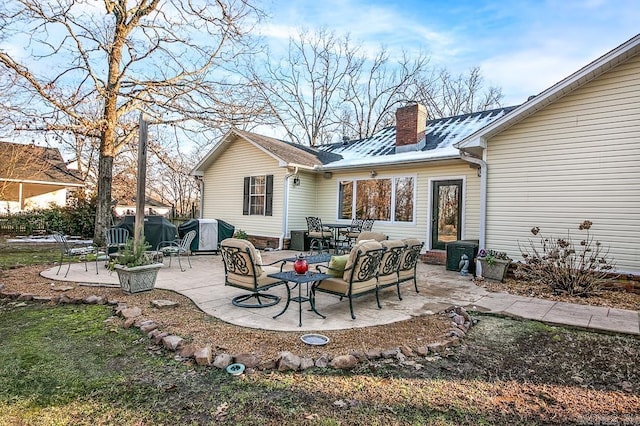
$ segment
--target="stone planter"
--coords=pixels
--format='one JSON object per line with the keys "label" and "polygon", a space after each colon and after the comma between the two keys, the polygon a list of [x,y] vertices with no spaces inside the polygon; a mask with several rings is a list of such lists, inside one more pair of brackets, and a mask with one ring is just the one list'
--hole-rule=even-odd
{"label": "stone planter", "polygon": [[154,264],[132,267],[128,267],[116,264],[114,268],[117,272],[121,287],[124,292],[129,294],[152,290],[154,288],[158,272],[163,265],[162,263],[154,263]]}
{"label": "stone planter", "polygon": [[502,282],[506,276],[507,271],[510,264],[512,260],[494,259],[492,264],[489,264],[485,258],[478,258],[481,266],[482,272],[482,277],[486,279],[496,280]]}

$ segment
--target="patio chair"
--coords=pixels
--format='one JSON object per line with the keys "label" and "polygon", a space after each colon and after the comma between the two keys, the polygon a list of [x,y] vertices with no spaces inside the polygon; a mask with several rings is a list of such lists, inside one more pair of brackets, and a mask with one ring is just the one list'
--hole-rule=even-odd
{"label": "patio chair", "polygon": [[331,241],[333,237],[333,232],[329,229],[323,226],[320,217],[306,217],[308,228],[308,235],[310,239],[310,251],[318,250],[318,252],[322,252],[325,246],[325,244],[327,248],[327,252],[331,244]]}
{"label": "patio chair", "polygon": [[374,219],[364,219],[362,224],[361,231],[371,231],[375,221]]}
{"label": "patio chair", "polygon": [[416,273],[416,269],[419,256],[424,244],[424,243],[412,238],[413,239],[404,239],[402,240],[407,246],[401,256],[398,274],[398,285],[403,282],[409,281],[413,280],[416,293],[419,293],[417,284]]}
{"label": "patio chair", "polygon": [[362,231],[359,235],[355,243],[367,240],[374,240],[380,242],[381,242],[388,239],[388,236],[383,233],[378,232],[366,231]]}
{"label": "patio chair", "polygon": [[[247,290],[251,294],[237,296],[232,299],[232,304],[239,307],[254,308],[260,308],[272,306],[280,302],[280,296],[262,293],[263,291],[284,283],[284,281],[269,277],[269,274],[281,272],[285,261],[280,260],[263,266],[261,256],[252,243],[247,240],[232,238],[227,238],[221,242],[220,248],[225,270],[225,285]],[[255,299],[257,303],[244,303],[251,299]],[[280,267],[272,266],[280,262]]]}
{"label": "patio chair", "polygon": [[359,235],[362,229],[363,221],[362,219],[353,219],[351,225],[347,228],[340,231],[347,243],[349,247],[352,247]]}
{"label": "patio chair", "polygon": [[[112,227],[112,228],[105,229],[105,243],[104,247],[98,250],[99,254],[103,248],[105,252],[105,267],[107,267],[113,253],[116,257],[125,246],[129,237],[129,231],[125,228]],[[100,256],[96,256],[96,273],[98,273],[98,262]]]}
{"label": "patio chair", "polygon": [[160,253],[164,256],[169,256],[169,267],[171,267],[172,257],[177,255],[180,268],[183,273],[186,270],[182,268],[181,261],[181,257],[186,256],[190,268],[193,268],[190,262],[191,248],[191,244],[196,235],[196,231],[193,230],[186,233],[182,239],[178,239],[171,241],[163,241],[159,242],[156,249],[156,253]]}
{"label": "patio chair", "polygon": [[59,232],[54,232],[53,237],[57,244],[60,251],[59,267],[56,273],[58,275],[66,257],[67,263],[67,269],[64,276],[67,277],[71,263],[75,260],[79,260],[84,261],[85,267],[85,271],[88,271],[87,264],[88,255],[97,252],[94,246],[76,247],[72,247],[65,235]]}
{"label": "patio chair", "polygon": [[379,290],[389,287],[394,286],[396,287],[399,300],[402,300],[399,283],[398,273],[400,265],[400,259],[407,246],[402,240],[385,240],[380,243],[384,249],[377,277]]}
{"label": "patio chair", "polygon": [[339,296],[341,300],[344,297],[348,297],[351,319],[356,319],[353,308],[353,298],[374,292],[376,296],[377,308],[381,308],[378,295],[377,274],[383,252],[383,247],[379,242],[373,241],[365,241],[355,245],[349,254],[345,267],[343,271],[333,269],[323,265],[319,265],[316,267],[318,271],[328,273],[336,276],[322,280],[313,285],[311,296],[314,301],[313,306],[315,306],[315,298],[317,292],[321,292]]}

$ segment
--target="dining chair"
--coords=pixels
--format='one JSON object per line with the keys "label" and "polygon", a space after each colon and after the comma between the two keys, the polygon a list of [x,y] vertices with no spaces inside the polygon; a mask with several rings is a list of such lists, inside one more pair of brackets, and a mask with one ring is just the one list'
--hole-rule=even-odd
{"label": "dining chair", "polygon": [[183,273],[186,269],[182,269],[181,260],[182,255],[186,255],[188,262],[189,268],[193,268],[190,262],[191,248],[191,244],[196,235],[196,230],[191,230],[185,234],[183,238],[170,241],[161,241],[156,248],[156,252],[160,253],[164,256],[169,256],[169,267],[171,267],[171,260],[173,256],[177,256],[180,268]]}
{"label": "dining chair", "polygon": [[375,221],[374,219],[364,219],[362,224],[361,231],[371,231]]}
{"label": "dining chair", "polygon": [[56,273],[58,275],[66,257],[67,269],[64,276],[67,277],[71,263],[75,260],[80,260],[84,261],[85,267],[85,271],[88,271],[87,264],[88,255],[97,252],[94,246],[77,247],[72,247],[65,235],[59,232],[54,232],[53,237],[57,244],[60,251],[59,267]]}
{"label": "dining chair", "polygon": [[333,236],[333,232],[329,229],[323,226],[320,217],[306,217],[308,228],[308,235],[310,239],[310,251],[318,250],[318,252],[322,252],[326,243],[327,250],[329,249]]}
{"label": "dining chair", "polygon": [[361,219],[353,219],[351,225],[347,228],[340,231],[346,241],[348,246],[352,247],[359,235],[362,230],[363,220]]}

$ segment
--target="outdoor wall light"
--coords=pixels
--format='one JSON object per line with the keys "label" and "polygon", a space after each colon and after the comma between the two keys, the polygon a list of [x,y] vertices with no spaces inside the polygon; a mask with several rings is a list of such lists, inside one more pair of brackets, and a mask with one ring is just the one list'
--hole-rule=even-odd
{"label": "outdoor wall light", "polygon": [[324,178],[327,179],[331,179],[332,177],[332,172],[328,171],[324,172]]}
{"label": "outdoor wall light", "polygon": [[293,185],[295,186],[299,186],[300,184],[300,178],[296,176],[297,177],[294,177],[293,181]]}
{"label": "outdoor wall light", "polygon": [[370,173],[371,178],[375,178],[377,176],[377,172],[374,170],[373,169]]}

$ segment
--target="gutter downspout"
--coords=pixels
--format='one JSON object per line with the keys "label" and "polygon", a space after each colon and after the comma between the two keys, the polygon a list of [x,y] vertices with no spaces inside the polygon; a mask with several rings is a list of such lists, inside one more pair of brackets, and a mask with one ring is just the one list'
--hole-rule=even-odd
{"label": "gutter downspout", "polygon": [[200,193],[200,200],[199,215],[199,219],[203,219],[203,211],[204,191],[204,181],[202,176],[195,176],[195,178],[198,182],[199,189]]}
{"label": "gutter downspout", "polygon": [[[460,156],[462,160],[480,166],[481,189],[480,200],[480,212],[479,235],[479,248],[484,250],[486,241],[486,221],[487,199],[487,163],[483,160],[470,155],[464,151],[460,150]],[[481,271],[480,264],[476,265],[476,270]]]}
{"label": "gutter downspout", "polygon": [[283,213],[282,232],[279,238],[278,250],[283,250],[285,236],[286,236],[288,224],[288,218],[289,210],[288,212],[289,200],[289,179],[293,176],[298,175],[298,167],[295,167],[294,172],[285,174],[284,184],[283,199]]}

